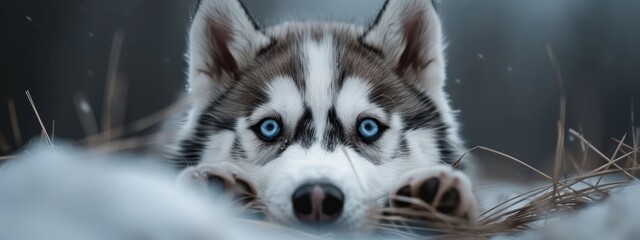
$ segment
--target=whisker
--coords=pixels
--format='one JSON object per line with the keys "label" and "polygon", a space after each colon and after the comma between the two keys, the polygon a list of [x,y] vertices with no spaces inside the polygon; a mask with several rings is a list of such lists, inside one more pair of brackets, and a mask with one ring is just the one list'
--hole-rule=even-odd
{"label": "whisker", "polygon": [[351,168],[354,173],[359,184],[363,192],[366,192],[366,189],[356,169],[354,164],[347,151],[346,152],[346,148],[343,146],[341,149],[345,155],[349,162]]}

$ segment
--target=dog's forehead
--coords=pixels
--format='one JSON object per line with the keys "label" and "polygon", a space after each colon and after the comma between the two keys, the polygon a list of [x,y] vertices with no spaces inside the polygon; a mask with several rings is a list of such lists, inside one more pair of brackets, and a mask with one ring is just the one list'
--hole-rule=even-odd
{"label": "dog's forehead", "polygon": [[[388,95],[398,95],[403,93],[397,91],[402,85],[391,66],[380,53],[361,43],[360,38],[364,31],[357,26],[338,24],[316,23],[297,23],[293,24],[287,24],[266,31],[274,39],[274,43],[261,51],[255,61],[242,74],[242,80],[246,83],[264,90],[275,79],[286,77],[292,80],[300,93],[305,96],[307,101],[315,99],[312,95],[322,93],[323,102],[331,100],[341,88],[345,80],[349,78],[357,78],[367,82],[375,94],[384,93]],[[385,102],[385,98],[376,98],[375,101],[386,108],[390,107],[391,101]]]}
{"label": "dog's forehead", "polygon": [[[336,108],[336,100],[343,89],[345,80],[355,79],[368,87],[368,91],[358,91],[361,95],[349,96],[353,101],[344,102],[346,108],[356,103],[358,99],[367,98],[367,101],[384,110],[388,114],[396,112],[403,118],[418,122],[419,118],[435,110],[431,100],[400,76],[384,56],[362,43],[360,39],[363,33],[362,29],[349,25],[318,23],[296,23],[289,26],[268,30],[267,33],[274,39],[274,43],[262,50],[251,64],[240,72],[238,78],[239,84],[231,89],[229,94],[225,95],[227,104],[224,108],[237,117],[254,115],[256,109],[269,103],[275,98],[303,102],[308,109],[299,109],[295,112],[302,113],[308,110],[314,115],[314,119],[327,119],[330,112]],[[296,94],[270,94],[269,90],[275,86],[287,86],[287,89],[278,92],[288,92]],[[295,84],[273,84],[284,79]],[[274,112],[274,114],[287,114],[282,112]]]}

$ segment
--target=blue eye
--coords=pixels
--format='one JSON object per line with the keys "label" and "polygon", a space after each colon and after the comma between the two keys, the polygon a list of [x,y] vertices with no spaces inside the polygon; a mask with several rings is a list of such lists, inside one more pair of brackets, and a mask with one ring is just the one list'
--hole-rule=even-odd
{"label": "blue eye", "polygon": [[262,120],[259,126],[259,135],[266,140],[273,140],[279,136],[281,128],[279,123],[275,119],[269,118]]}
{"label": "blue eye", "polygon": [[370,118],[367,118],[362,120],[359,124],[358,129],[360,136],[366,140],[373,140],[379,135],[380,129],[378,122]]}

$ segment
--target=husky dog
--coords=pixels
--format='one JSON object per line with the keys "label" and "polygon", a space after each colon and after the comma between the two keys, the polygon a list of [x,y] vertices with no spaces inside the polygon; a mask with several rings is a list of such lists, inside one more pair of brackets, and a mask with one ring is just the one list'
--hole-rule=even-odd
{"label": "husky dog", "polygon": [[474,220],[477,207],[470,180],[465,174],[452,168],[450,164],[462,154],[462,144],[458,134],[458,125],[443,88],[445,84],[445,63],[441,25],[433,4],[427,0],[388,0],[370,27],[330,22],[291,22],[264,29],[258,27],[238,0],[201,0],[189,33],[188,70],[190,107],[185,122],[180,129],[174,158],[183,169],[176,180],[179,185],[205,190],[220,183],[226,189],[252,192],[265,204],[270,220],[288,226],[306,226],[329,225],[347,230],[364,228],[371,209],[389,204],[396,207],[410,207],[406,202],[394,201],[395,196],[416,197],[443,214]]}

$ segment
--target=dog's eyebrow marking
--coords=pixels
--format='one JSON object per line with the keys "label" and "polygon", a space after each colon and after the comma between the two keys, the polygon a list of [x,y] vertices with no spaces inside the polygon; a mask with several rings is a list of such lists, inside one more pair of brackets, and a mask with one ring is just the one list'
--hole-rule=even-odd
{"label": "dog's eyebrow marking", "polygon": [[[291,77],[287,76],[280,76],[272,79],[265,85],[264,90],[266,95],[269,96],[269,101],[258,108],[251,114],[255,118],[262,117],[275,113],[280,114],[285,122],[285,124],[292,124],[303,114],[304,108],[302,96]],[[238,101],[242,101],[242,99],[238,99]]]}
{"label": "dog's eyebrow marking", "polygon": [[370,101],[371,85],[364,80],[357,77],[347,77],[342,87],[339,91],[336,98],[336,114],[341,121],[346,124],[354,124],[358,115],[362,114],[364,111],[378,115],[383,115],[381,109],[376,110],[376,106]]}

